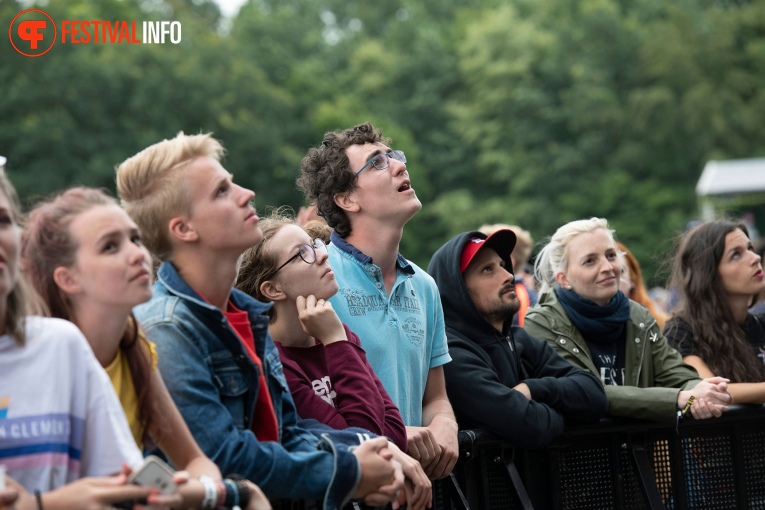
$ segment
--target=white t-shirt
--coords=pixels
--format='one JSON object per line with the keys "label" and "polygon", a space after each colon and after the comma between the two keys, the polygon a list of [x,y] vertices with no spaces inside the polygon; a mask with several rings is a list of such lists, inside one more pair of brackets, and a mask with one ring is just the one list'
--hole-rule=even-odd
{"label": "white t-shirt", "polygon": [[8,474],[30,491],[49,491],[82,477],[118,474],[124,462],[134,467],[141,464],[142,456],[133,438],[121,407],[108,377],[96,359],[87,341],[74,324],[60,319],[32,317],[27,319],[27,342],[22,348],[8,335],[0,336],[0,463],[6,467]]}

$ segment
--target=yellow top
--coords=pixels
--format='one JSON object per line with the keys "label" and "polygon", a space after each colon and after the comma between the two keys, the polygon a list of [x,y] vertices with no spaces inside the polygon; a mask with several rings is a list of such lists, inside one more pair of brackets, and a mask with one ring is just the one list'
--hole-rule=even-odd
{"label": "yellow top", "polygon": [[[141,414],[138,404],[138,399],[133,380],[130,373],[128,361],[121,348],[119,349],[115,358],[105,369],[110,378],[115,391],[119,399],[128,421],[132,433],[137,445],[143,450],[144,445],[142,440],[144,431],[140,418]],[[157,356],[155,344],[147,340],[143,335],[139,333],[139,341],[141,341],[149,353],[152,372],[155,368],[157,363]]]}

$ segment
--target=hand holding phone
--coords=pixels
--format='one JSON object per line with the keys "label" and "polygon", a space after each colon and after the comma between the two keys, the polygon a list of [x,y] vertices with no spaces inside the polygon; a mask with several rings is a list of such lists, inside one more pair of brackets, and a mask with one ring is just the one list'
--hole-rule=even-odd
{"label": "hand holding phone", "polygon": [[174,470],[159,458],[153,455],[149,455],[145,460],[143,465],[132,473],[127,480],[130,484],[153,487],[159,490],[159,494],[166,495],[175,493],[177,489],[177,485],[173,481]]}

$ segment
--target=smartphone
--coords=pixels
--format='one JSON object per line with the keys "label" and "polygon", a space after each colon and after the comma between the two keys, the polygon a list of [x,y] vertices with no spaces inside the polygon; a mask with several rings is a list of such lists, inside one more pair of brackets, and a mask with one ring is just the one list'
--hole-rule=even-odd
{"label": "smartphone", "polygon": [[173,480],[174,470],[162,460],[154,455],[150,455],[144,460],[144,464],[130,475],[127,482],[132,484],[157,488],[162,495],[175,494],[177,487]]}

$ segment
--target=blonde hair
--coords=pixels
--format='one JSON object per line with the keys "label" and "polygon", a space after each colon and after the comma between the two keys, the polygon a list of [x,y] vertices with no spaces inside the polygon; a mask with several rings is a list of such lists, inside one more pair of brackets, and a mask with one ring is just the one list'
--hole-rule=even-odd
{"label": "blonde hair", "polygon": [[210,133],[189,136],[180,131],[175,138],[154,144],[121,163],[116,170],[117,190],[123,207],[138,225],[142,232],[145,245],[154,256],[161,261],[167,260],[173,251],[168,230],[168,221],[179,214],[190,214],[192,206],[188,191],[184,184],[182,168],[200,157],[210,157],[219,162],[225,151],[220,142],[212,137]]}
{"label": "blonde hair", "polygon": [[499,224],[484,224],[478,230],[488,236],[499,230],[508,229],[513,231],[516,236],[516,243],[512,253],[513,257],[521,268],[528,262],[533,246],[533,239],[530,233],[526,230],[517,225]]}
{"label": "blonde hair", "polygon": [[567,270],[569,259],[568,247],[572,239],[581,234],[588,233],[601,229],[605,230],[613,241],[613,231],[609,228],[607,220],[602,218],[592,217],[594,218],[572,221],[562,226],[554,233],[549,242],[537,255],[534,271],[535,276],[541,284],[540,293],[544,293],[553,289],[556,283],[555,274]]}
{"label": "blonde hair", "polygon": [[[25,320],[28,315],[47,315],[46,308],[42,300],[36,293],[33,287],[29,284],[20,268],[17,268],[16,280],[6,299],[6,309],[4,324],[6,333],[15,339],[18,345],[23,346],[26,340]],[[7,177],[4,171],[0,170],[0,193],[4,194],[9,203],[9,212],[13,221],[13,226],[19,229],[23,228],[24,219],[21,211],[19,199],[15,189]],[[21,265],[21,234],[19,240],[19,253],[18,260]]]}

